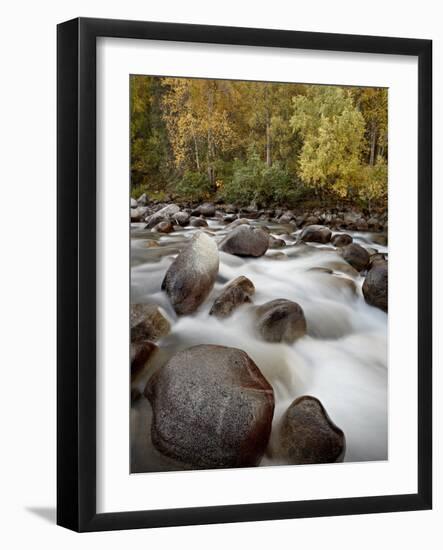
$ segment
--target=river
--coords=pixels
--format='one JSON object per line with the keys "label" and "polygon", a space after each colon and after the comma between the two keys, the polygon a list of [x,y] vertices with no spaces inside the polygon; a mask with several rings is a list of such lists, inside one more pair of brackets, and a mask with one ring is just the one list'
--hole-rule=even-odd
{"label": "river", "polygon": [[[169,265],[197,228],[188,227],[165,236],[144,229],[144,224],[131,224],[131,303],[155,303],[162,307],[171,321],[172,332],[159,342],[160,350],[149,369],[156,368],[177,351],[198,344],[219,344],[242,349],[250,355],[274,389],[276,404],[270,441],[260,466],[281,464],[273,455],[276,429],[283,413],[296,397],[308,394],[320,399],[332,420],[344,431],[346,438],[345,462],[386,460],[388,431],[387,398],[388,371],[387,366],[387,315],[382,311],[365,303],[361,290],[363,277],[354,272],[331,245],[296,244],[297,233],[288,233],[288,226],[266,223],[272,235],[286,241],[286,247],[269,251],[260,258],[243,258],[220,252],[220,265],[218,278],[211,295],[195,314],[177,317],[160,285]],[[290,299],[302,305],[307,321],[307,335],[292,344],[262,342],[253,329],[251,310],[254,306],[278,298]],[[149,434],[151,415],[149,401],[140,398],[131,408],[131,472],[158,471],[171,468],[151,445]],[[254,283],[256,291],[251,305],[243,305],[229,318],[220,320],[208,314],[213,301],[227,282],[242,274]],[[376,243],[373,234],[347,231],[357,243],[387,254],[387,248]],[[218,242],[227,233],[226,225],[217,220],[208,220],[208,230]],[[264,225],[262,221],[249,220],[251,225]],[[139,382],[141,391],[149,374]],[[333,269],[333,275],[317,268]]]}

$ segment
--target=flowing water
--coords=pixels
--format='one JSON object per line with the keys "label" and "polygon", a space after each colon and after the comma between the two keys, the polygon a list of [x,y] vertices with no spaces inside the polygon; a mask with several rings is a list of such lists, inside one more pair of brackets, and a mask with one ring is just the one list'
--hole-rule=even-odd
{"label": "flowing water", "polygon": [[[163,236],[143,229],[143,224],[132,224],[131,233],[131,302],[136,303],[155,303],[162,307],[171,321],[172,332],[159,342],[160,349],[146,375],[138,381],[141,390],[153,368],[163,363],[176,351],[198,344],[217,344],[240,348],[247,352],[273,387],[276,404],[270,443],[260,465],[273,465],[281,463],[273,455],[276,429],[283,413],[296,397],[308,394],[320,399],[332,420],[344,431],[346,438],[346,461],[387,460],[387,314],[365,303],[361,290],[363,280],[340,256],[331,245],[296,244],[297,233],[291,233],[287,226],[265,223],[273,235],[286,241],[286,248],[269,251],[262,258],[243,258],[220,252],[220,265],[218,279],[210,296],[195,314],[178,318],[160,287],[165,273],[178,252],[198,229],[188,228]],[[252,307],[277,298],[285,298],[299,303],[304,310],[307,322],[307,335],[293,344],[266,343],[255,333],[252,320]],[[131,441],[132,471],[158,471],[171,468],[149,442],[151,411],[147,399],[139,399],[131,411]],[[231,317],[220,320],[208,314],[211,305],[226,283],[240,275],[246,276],[254,283],[256,291],[251,305],[242,305]],[[373,242],[371,233],[348,232],[361,245],[387,254],[387,248]],[[212,219],[207,229],[218,242],[227,233],[226,226]],[[332,274],[314,268],[332,268]],[[250,220],[251,225],[264,224]]]}

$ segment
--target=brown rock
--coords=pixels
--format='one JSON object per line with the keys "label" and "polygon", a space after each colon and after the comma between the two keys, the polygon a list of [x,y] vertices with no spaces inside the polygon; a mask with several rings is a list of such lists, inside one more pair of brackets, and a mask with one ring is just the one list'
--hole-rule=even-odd
{"label": "brown rock", "polygon": [[269,246],[269,235],[261,229],[252,227],[245,225],[240,225],[227,235],[220,244],[220,250],[233,255],[259,257],[265,253]]}
{"label": "brown rock", "polygon": [[283,418],[279,433],[280,445],[279,453],[291,464],[310,464],[331,463],[343,461],[346,446],[344,432],[334,424],[319,400],[310,396],[303,396],[296,399],[288,408]]}
{"label": "brown rock", "polygon": [[131,327],[131,342],[139,342],[144,340],[148,340],[154,342],[166,335],[170,332],[170,323],[161,312],[157,306],[152,304],[132,304],[131,307],[130,321]]}
{"label": "brown rock", "polygon": [[343,247],[348,245],[352,243],[353,241],[352,237],[350,235],[346,234],[335,234],[331,239],[331,244],[336,247]]}
{"label": "brown rock", "polygon": [[366,249],[356,243],[352,243],[342,248],[342,254],[344,259],[353,267],[358,271],[362,271],[368,267],[369,261],[369,254]]}
{"label": "brown rock", "polygon": [[274,406],[273,390],[251,358],[243,350],[213,345],[199,345],[177,353],[151,377],[145,389],[145,394],[152,405],[153,419],[151,432],[152,442],[158,451],[188,468],[200,469],[257,466],[263,456],[270,435]]}
{"label": "brown rock", "polygon": [[271,342],[281,342],[292,343],[306,334],[306,321],[303,310],[299,304],[285,299],[276,299],[257,307],[256,312],[256,324],[257,328],[264,340]]}
{"label": "brown rock", "polygon": [[320,225],[307,225],[303,230],[300,237],[302,241],[309,242],[315,242],[325,244],[329,242],[331,238],[332,233],[327,227]]}
{"label": "brown rock", "polygon": [[362,289],[365,300],[368,304],[377,307],[386,312],[388,311],[388,266],[387,262],[380,261],[373,264],[366,276]]}
{"label": "brown rock", "polygon": [[214,302],[209,314],[214,315],[219,318],[225,318],[232,314],[233,311],[242,304],[250,302],[250,297],[255,293],[255,288],[251,280],[243,276],[240,276],[233,280],[226,286],[221,294]]}

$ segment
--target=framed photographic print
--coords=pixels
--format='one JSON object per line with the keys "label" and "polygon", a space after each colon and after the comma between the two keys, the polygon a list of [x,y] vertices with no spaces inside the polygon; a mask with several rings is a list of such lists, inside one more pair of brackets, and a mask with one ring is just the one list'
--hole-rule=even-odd
{"label": "framed photographic print", "polygon": [[426,40],[80,18],[58,25],[58,524],[77,531],[90,531],[429,509],[432,505],[432,299],[431,170],[432,42]]}

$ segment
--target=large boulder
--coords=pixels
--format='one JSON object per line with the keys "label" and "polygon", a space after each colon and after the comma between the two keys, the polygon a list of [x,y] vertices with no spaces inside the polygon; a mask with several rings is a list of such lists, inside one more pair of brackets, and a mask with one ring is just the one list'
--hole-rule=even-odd
{"label": "large boulder", "polygon": [[303,230],[300,237],[302,241],[309,242],[315,242],[325,244],[329,242],[331,238],[332,233],[326,226],[318,225],[307,225]]}
{"label": "large boulder", "polygon": [[373,264],[366,276],[362,289],[365,300],[367,303],[380,309],[386,312],[388,311],[388,266],[387,262],[380,260]]}
{"label": "large boulder", "polygon": [[342,248],[342,255],[345,260],[353,267],[358,271],[362,271],[368,267],[369,261],[369,255],[368,251],[357,243],[352,243]]}
{"label": "large boulder", "polygon": [[238,307],[243,304],[251,301],[251,297],[255,292],[255,288],[252,282],[247,277],[239,276],[228,284],[223,290],[221,294],[216,298],[210,311],[210,315],[213,315],[219,318],[226,318]]}
{"label": "large boulder", "polygon": [[175,214],[180,211],[179,205],[171,204],[164,207],[146,218],[146,229],[151,229],[159,223],[163,221],[167,221]]}
{"label": "large boulder", "polygon": [[206,217],[214,217],[215,215],[216,209],[214,204],[210,203],[204,203],[198,207],[198,211],[200,215],[202,215]]}
{"label": "large boulder", "polygon": [[154,342],[166,335],[170,332],[170,322],[156,305],[152,304],[131,304],[130,314],[131,336],[131,342],[133,343],[148,340]]}
{"label": "large boulder", "polygon": [[336,247],[343,247],[348,245],[352,243],[353,242],[353,238],[348,234],[344,233],[339,233],[334,235],[331,239],[331,244]]}
{"label": "large boulder", "polygon": [[179,254],[169,268],[162,283],[162,290],[165,290],[177,314],[186,314],[193,313],[204,301],[212,290],[218,273],[219,263],[219,255],[216,242],[203,232],[199,232],[193,236],[190,242]]}
{"label": "large boulder", "polygon": [[344,457],[346,446],[344,432],[334,424],[319,400],[310,396],[302,396],[292,402],[283,417],[279,432],[279,453],[289,464],[309,464],[332,463],[342,461]]}
{"label": "large boulder", "polygon": [[284,299],[276,299],[261,305],[256,308],[256,327],[265,341],[272,342],[279,342],[292,343],[306,334],[306,319],[302,308],[298,303]]}
{"label": "large boulder", "polygon": [[265,254],[269,246],[269,236],[266,232],[259,228],[254,228],[247,225],[240,225],[236,228],[225,237],[220,244],[220,250],[234,255],[245,256],[259,257]]}
{"label": "large boulder", "polygon": [[274,396],[272,388],[250,357],[243,350],[215,345],[198,345],[177,353],[151,377],[144,392],[152,405],[153,417],[151,432],[152,441],[157,450],[187,468],[197,469],[243,467],[257,466],[263,456],[270,435],[274,406]]}
{"label": "large boulder", "polygon": [[190,218],[190,214],[189,213],[184,211],[179,211],[181,212],[178,212],[172,216],[172,220],[177,224],[181,226],[186,226],[189,222]]}

